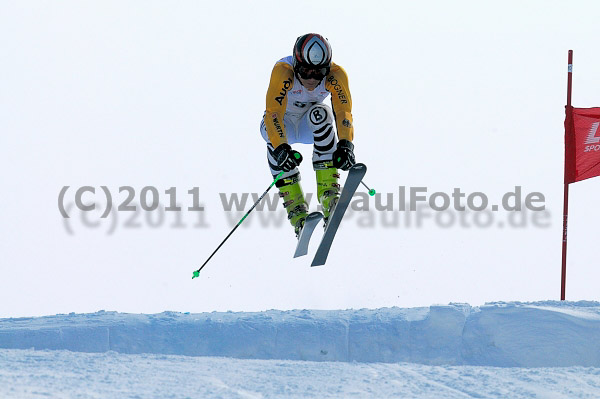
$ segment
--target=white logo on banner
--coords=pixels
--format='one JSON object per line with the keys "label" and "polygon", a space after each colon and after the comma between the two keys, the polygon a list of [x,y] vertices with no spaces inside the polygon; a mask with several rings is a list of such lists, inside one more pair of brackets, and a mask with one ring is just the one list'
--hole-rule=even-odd
{"label": "white logo on banner", "polygon": [[600,136],[596,137],[596,134],[600,125],[600,122],[596,122],[591,125],[591,127],[588,136],[584,144],[593,144],[600,143]]}

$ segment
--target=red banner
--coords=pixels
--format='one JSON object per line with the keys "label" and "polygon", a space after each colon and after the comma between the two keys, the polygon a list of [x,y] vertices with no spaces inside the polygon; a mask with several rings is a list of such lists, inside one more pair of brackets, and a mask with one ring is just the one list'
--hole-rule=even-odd
{"label": "red banner", "polygon": [[600,176],[600,107],[592,108],[575,108],[567,106],[567,116],[565,122],[565,183],[571,183],[598,176]]}

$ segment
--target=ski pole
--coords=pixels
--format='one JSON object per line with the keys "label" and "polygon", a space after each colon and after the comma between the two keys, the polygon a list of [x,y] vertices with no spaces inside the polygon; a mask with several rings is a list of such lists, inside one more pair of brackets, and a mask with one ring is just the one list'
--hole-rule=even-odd
{"label": "ski pole", "polygon": [[283,175],[285,171],[281,171],[270,185],[266,190],[241,219],[225,238],[216,249],[209,257],[199,269],[193,272],[193,275],[192,279],[199,277],[199,273],[210,260],[222,246],[233,233],[241,224],[245,220],[252,210],[256,207],[269,191]]}
{"label": "ski pole", "polygon": [[376,194],[376,190],[375,189],[371,189],[364,183],[365,182],[361,180],[361,184],[366,188],[367,188],[368,192],[370,196],[374,196]]}

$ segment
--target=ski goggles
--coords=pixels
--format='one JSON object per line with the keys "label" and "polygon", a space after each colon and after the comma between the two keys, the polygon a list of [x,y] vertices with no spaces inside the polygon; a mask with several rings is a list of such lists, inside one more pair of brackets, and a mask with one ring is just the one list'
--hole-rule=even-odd
{"label": "ski goggles", "polygon": [[296,67],[296,71],[302,79],[311,79],[322,80],[329,72],[329,68],[325,67],[319,68],[310,68],[303,66]]}

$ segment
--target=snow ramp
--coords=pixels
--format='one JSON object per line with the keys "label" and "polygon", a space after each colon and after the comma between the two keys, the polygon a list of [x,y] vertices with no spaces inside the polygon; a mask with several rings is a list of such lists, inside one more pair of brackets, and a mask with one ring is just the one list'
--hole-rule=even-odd
{"label": "snow ramp", "polygon": [[561,302],[547,301],[530,303],[491,303],[478,307],[462,304],[439,305],[420,308],[393,308],[346,310],[295,310],[289,311],[189,313],[167,312],[150,315],[100,311],[92,314],[72,314],[41,317],[0,319],[0,348],[13,349],[64,350],[99,353],[111,351],[128,354],[150,353],[195,356],[214,356],[235,358],[359,362],[407,362],[431,365],[465,365],[515,367],[600,366],[600,302]]}

